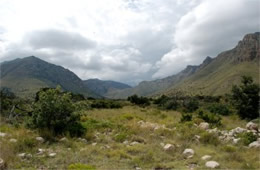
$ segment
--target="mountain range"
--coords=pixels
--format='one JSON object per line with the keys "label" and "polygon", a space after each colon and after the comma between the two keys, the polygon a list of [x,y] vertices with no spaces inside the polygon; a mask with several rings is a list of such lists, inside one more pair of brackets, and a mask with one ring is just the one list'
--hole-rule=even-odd
{"label": "mountain range", "polygon": [[221,53],[214,58],[208,57],[198,66],[188,65],[185,69],[174,75],[165,78],[152,81],[143,81],[134,87],[121,83],[113,81],[107,81],[95,79],[82,80],[75,74],[69,70],[57,65],[52,64],[33,56],[0,63],[0,68],[1,72],[0,77],[1,88],[8,88],[17,95],[23,97],[29,97],[34,95],[40,88],[47,87],[55,87],[59,84],[64,90],[82,94],[87,97],[92,97],[99,98],[103,97],[110,98],[125,98],[131,95],[135,94],[143,96],[151,96],[164,94],[168,95],[172,95],[180,91],[186,94],[191,95],[199,94],[206,95],[222,95],[230,91],[233,84],[239,83],[241,75],[247,75],[252,76],[256,82],[259,82],[259,68],[260,48],[259,44],[260,36],[260,32],[244,35],[243,40],[239,41],[236,47],[230,50]]}

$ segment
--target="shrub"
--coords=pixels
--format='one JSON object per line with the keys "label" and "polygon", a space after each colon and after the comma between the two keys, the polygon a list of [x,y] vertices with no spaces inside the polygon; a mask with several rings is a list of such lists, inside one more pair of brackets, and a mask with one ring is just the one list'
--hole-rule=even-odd
{"label": "shrub", "polygon": [[210,105],[208,108],[209,111],[215,114],[225,115],[229,115],[231,112],[227,106],[223,104],[219,104],[215,103],[215,104]]}
{"label": "shrub", "polygon": [[71,136],[82,134],[82,133],[84,129],[83,127],[79,125],[80,116],[79,115],[74,113],[75,108],[73,104],[71,99],[71,95],[68,93],[64,93],[62,92],[60,87],[55,88],[57,89],[48,89],[40,91],[37,93],[37,97],[35,102],[33,106],[32,121],[33,126],[39,129],[47,129],[53,133],[55,135],[62,134],[68,131],[68,133],[69,131]]}
{"label": "shrub", "polygon": [[169,100],[164,104],[164,108],[168,110],[177,110],[178,106],[179,108],[179,103],[176,101],[178,100],[172,99],[170,100]]}
{"label": "shrub", "polygon": [[70,164],[68,168],[70,170],[96,170],[95,166],[91,165],[89,165],[78,163],[74,163],[76,164]]}
{"label": "shrub", "polygon": [[239,134],[240,139],[241,137],[241,141],[244,145],[248,145],[253,142],[257,140],[257,136],[256,136],[251,132],[246,132]]}
{"label": "shrub", "polygon": [[205,132],[201,134],[201,136],[200,141],[205,144],[209,144],[217,146],[220,142],[218,138],[218,135],[213,133],[212,133]]}
{"label": "shrub", "polygon": [[258,85],[253,83],[253,81],[252,77],[244,76],[242,78],[242,85],[238,86],[233,86],[232,91],[232,92],[233,105],[236,107],[238,115],[243,119],[254,119],[258,117],[259,117],[259,91],[260,89]]}
{"label": "shrub", "polygon": [[199,103],[197,99],[193,98],[188,99],[184,100],[183,105],[184,107],[186,112],[192,112],[196,111],[199,107]]}
{"label": "shrub", "polygon": [[118,134],[114,137],[115,142],[116,141],[117,142],[121,142],[125,141],[128,136],[126,133],[122,132]]}
{"label": "shrub", "polygon": [[190,114],[182,114],[181,121],[179,122],[183,122],[192,121],[192,115]]}
{"label": "shrub", "polygon": [[98,101],[97,100],[95,101],[91,104],[91,108],[98,108],[109,109],[122,108],[122,105],[114,101],[106,101],[102,100]]}
{"label": "shrub", "polygon": [[145,106],[151,105],[150,104],[150,102],[148,98],[144,97],[140,96],[142,97],[138,97],[137,95],[132,95],[134,96],[130,96],[126,99],[129,101],[134,104]]}
{"label": "shrub", "polygon": [[218,115],[212,113],[206,112],[202,111],[204,110],[199,110],[198,113],[198,118],[202,119],[207,122],[213,124],[217,126],[220,126],[221,124],[221,117]]}

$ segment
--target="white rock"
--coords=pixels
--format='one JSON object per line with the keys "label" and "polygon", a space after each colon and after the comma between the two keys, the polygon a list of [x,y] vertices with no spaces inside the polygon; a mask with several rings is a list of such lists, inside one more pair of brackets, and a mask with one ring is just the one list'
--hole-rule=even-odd
{"label": "white rock", "polygon": [[218,131],[218,129],[216,128],[212,129],[208,129],[207,131],[210,133],[217,133]]}
{"label": "white rock", "polygon": [[0,137],[4,137],[8,134],[5,133],[0,132]]}
{"label": "white rock", "polygon": [[129,143],[129,142],[127,140],[122,143],[126,145]]}
{"label": "white rock", "polygon": [[184,154],[186,158],[192,158],[194,154],[194,150],[192,149],[188,149],[190,148],[186,149],[185,149],[183,153]]}
{"label": "white rock", "polygon": [[214,161],[210,161],[206,162],[205,166],[209,168],[216,168],[220,166],[218,162]]}
{"label": "white rock", "polygon": [[142,168],[138,167],[134,168],[137,170],[142,170]]}
{"label": "white rock", "polygon": [[163,148],[165,145],[162,141],[160,144]]}
{"label": "white rock", "polygon": [[204,156],[200,158],[203,160],[207,160],[212,158],[212,156],[208,155],[204,155]]}
{"label": "white rock", "polygon": [[96,143],[92,143],[92,146],[96,146],[98,144]]}
{"label": "white rock", "polygon": [[166,151],[173,150],[174,148],[175,147],[171,144],[167,144],[162,148]]}
{"label": "white rock", "polygon": [[140,143],[135,141],[133,142],[131,142],[130,145],[132,146]]}
{"label": "white rock", "polygon": [[32,154],[26,154],[26,158],[32,158]]}
{"label": "white rock", "polygon": [[19,156],[18,157],[24,158],[26,155],[26,153],[21,153],[17,155]]}
{"label": "white rock", "polygon": [[44,139],[41,137],[36,137],[36,140],[40,142],[44,142]]}
{"label": "white rock", "polygon": [[205,130],[209,129],[209,124],[206,122],[202,122],[201,124],[200,122],[199,128]]}
{"label": "white rock", "polygon": [[242,139],[240,138],[234,138],[233,141],[234,144],[236,144]]}
{"label": "white rock", "polygon": [[51,153],[50,152],[49,157],[55,157],[56,155],[56,153]]}
{"label": "white rock", "polygon": [[252,122],[248,122],[246,126],[247,129],[250,130],[258,130],[258,125]]}
{"label": "white rock", "polygon": [[65,137],[64,137],[59,140],[59,141],[64,142],[62,141],[67,141],[69,140]]}
{"label": "white rock", "polygon": [[45,153],[45,149],[43,149],[39,148],[38,151],[37,155],[38,153],[38,155],[43,153],[44,151]]}
{"label": "white rock", "polygon": [[232,130],[236,131],[234,132],[238,134],[241,133],[248,131],[247,130],[243,128],[239,127],[236,128]]}
{"label": "white rock", "polygon": [[18,140],[13,138],[9,140],[11,143],[16,143],[17,141]]}
{"label": "white rock", "polygon": [[4,161],[1,157],[0,159],[0,168],[3,169],[4,169]]}
{"label": "white rock", "polygon": [[255,141],[249,144],[249,148],[260,148],[260,142],[259,141]]}

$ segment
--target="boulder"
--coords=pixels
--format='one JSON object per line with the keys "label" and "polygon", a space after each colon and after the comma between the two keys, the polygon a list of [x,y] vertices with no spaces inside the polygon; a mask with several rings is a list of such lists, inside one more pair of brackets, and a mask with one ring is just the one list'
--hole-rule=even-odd
{"label": "boulder", "polygon": [[236,127],[238,128],[233,129],[236,134],[240,134],[241,133],[246,132],[246,129],[240,127]]}
{"label": "boulder", "polygon": [[207,168],[216,168],[220,166],[218,162],[214,161],[207,161],[205,165]]}
{"label": "boulder", "polygon": [[249,144],[249,148],[260,148],[260,141],[255,141]]}
{"label": "boulder", "polygon": [[21,153],[17,155],[19,156],[17,157],[24,158],[25,158],[26,154],[27,153]]}
{"label": "boulder", "polygon": [[18,140],[13,138],[9,140],[11,143],[16,143],[17,141]]}
{"label": "boulder", "polygon": [[234,144],[236,144],[242,139],[240,138],[234,138],[233,141]]}
{"label": "boulder", "polygon": [[169,151],[174,149],[174,146],[171,144],[167,144],[162,148],[166,151]]}
{"label": "boulder", "polygon": [[135,141],[133,142],[131,142],[130,145],[132,146],[140,143]]}
{"label": "boulder", "polygon": [[69,140],[65,137],[62,138],[58,141],[62,142],[67,141]]}
{"label": "boulder", "polygon": [[36,140],[40,142],[44,142],[44,139],[41,137],[36,137]]}
{"label": "boulder", "polygon": [[55,157],[56,155],[56,153],[51,153],[47,156],[51,157]]}
{"label": "boulder", "polygon": [[212,158],[212,156],[208,155],[204,155],[204,156],[200,158],[203,160],[207,160]]}
{"label": "boulder", "polygon": [[256,130],[257,132],[258,128],[258,125],[257,124],[252,122],[248,122],[246,126],[247,129],[250,130]]}
{"label": "boulder", "polygon": [[187,149],[185,149],[183,153],[183,155],[187,158],[192,158],[194,154],[194,150],[189,148]]}
{"label": "boulder", "polygon": [[209,128],[209,124],[206,122],[202,122],[201,124],[200,122],[199,128],[203,130],[208,130]]}
{"label": "boulder", "polygon": [[0,137],[4,137],[8,134],[5,133],[0,132]]}

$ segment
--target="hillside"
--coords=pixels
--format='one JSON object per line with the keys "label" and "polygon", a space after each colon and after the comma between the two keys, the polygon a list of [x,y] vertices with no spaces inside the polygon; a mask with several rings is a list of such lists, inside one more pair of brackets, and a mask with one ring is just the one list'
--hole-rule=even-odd
{"label": "hillside", "polygon": [[130,88],[132,87],[126,84],[114,81],[106,80],[93,79],[89,79],[84,81],[83,81],[87,88],[96,93],[102,96],[106,96],[106,94],[111,92],[115,90],[120,90]]}
{"label": "hillside", "polygon": [[217,57],[213,58],[208,57],[198,66],[188,66],[183,70],[175,75],[171,76],[165,78],[152,81],[146,81],[142,82],[134,88],[123,90],[113,91],[107,95],[111,98],[125,98],[131,95],[136,94],[144,96],[149,96],[161,94],[172,94],[177,91],[181,91],[190,94],[203,94],[220,95],[229,92],[233,84],[237,84],[239,82],[242,75],[248,75],[252,76],[257,83],[259,79],[259,57],[260,55],[259,40],[260,32],[251,34],[247,34],[238,44],[235,48],[221,53]]}
{"label": "hillside", "polygon": [[202,69],[199,69],[196,73],[184,80],[176,84],[173,84],[171,88],[164,92],[166,94],[171,94],[177,91],[182,91],[189,94],[194,94],[217,95],[221,95],[230,92],[233,84],[238,84],[240,80],[242,75],[247,75],[252,76],[257,84],[259,81],[259,71],[260,45],[259,47],[260,32],[252,34],[248,34],[240,41],[236,47],[230,50],[220,53],[212,62]]}
{"label": "hillside", "polygon": [[36,91],[37,91],[41,88],[46,87],[55,87],[59,84],[64,90],[82,94],[86,96],[97,97],[99,96],[94,93],[85,87],[82,81],[79,77],[69,70],[57,65],[51,64],[33,56],[29,57],[16,59],[11,61],[1,63],[0,67],[1,69],[1,88],[5,87],[10,89],[17,95],[23,97],[30,97],[34,95]]}

